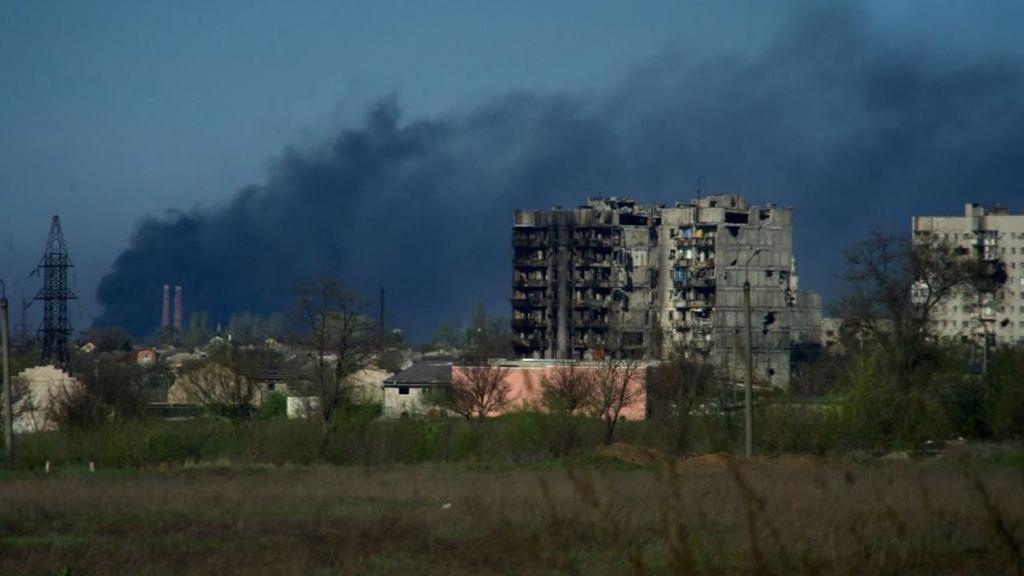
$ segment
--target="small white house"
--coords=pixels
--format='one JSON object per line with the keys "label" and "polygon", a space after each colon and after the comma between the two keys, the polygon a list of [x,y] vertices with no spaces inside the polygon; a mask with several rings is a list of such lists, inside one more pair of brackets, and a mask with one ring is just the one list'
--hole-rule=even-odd
{"label": "small white house", "polygon": [[398,418],[421,414],[426,414],[438,409],[428,401],[428,395],[433,391],[450,387],[452,382],[452,361],[424,360],[415,363],[408,368],[384,380],[382,384],[383,394],[383,403],[382,410],[384,418]]}

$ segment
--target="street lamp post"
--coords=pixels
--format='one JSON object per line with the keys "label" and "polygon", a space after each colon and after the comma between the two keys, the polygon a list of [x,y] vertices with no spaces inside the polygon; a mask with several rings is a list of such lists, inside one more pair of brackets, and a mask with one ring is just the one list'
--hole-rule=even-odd
{"label": "street lamp post", "polygon": [[753,455],[753,400],[752,329],[751,288],[749,281],[749,264],[762,250],[757,248],[748,258],[744,265],[744,279],[743,288],[746,323],[746,361],[745,404],[745,456],[750,459]]}
{"label": "street lamp post", "polygon": [[3,419],[4,423],[4,460],[8,466],[12,466],[14,461],[13,416],[13,407],[12,390],[10,378],[9,333],[8,302],[6,295],[6,285],[0,278],[0,346],[2,350]]}

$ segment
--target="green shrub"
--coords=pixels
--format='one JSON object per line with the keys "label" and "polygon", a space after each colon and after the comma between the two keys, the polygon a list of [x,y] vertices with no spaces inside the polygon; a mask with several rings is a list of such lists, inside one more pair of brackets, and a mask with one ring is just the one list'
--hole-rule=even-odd
{"label": "green shrub", "polygon": [[832,450],[837,445],[836,426],[837,409],[832,403],[779,403],[766,406],[756,411],[754,424],[755,442],[759,453],[800,453],[823,454]]}
{"label": "green shrub", "polygon": [[271,392],[256,412],[256,418],[263,420],[274,418],[283,418],[287,417],[287,396],[278,392]]}

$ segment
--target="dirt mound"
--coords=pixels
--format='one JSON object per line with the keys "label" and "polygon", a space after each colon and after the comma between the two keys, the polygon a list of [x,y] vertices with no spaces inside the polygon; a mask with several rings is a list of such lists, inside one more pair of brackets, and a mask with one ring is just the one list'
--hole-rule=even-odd
{"label": "dirt mound", "polygon": [[812,457],[804,455],[781,455],[767,460],[768,463],[788,468],[801,468],[812,467],[818,464],[818,461]]}
{"label": "dirt mound", "polygon": [[724,452],[719,452],[693,456],[683,459],[679,463],[679,469],[691,471],[695,470],[706,471],[716,471],[726,469],[728,461],[732,456]]}
{"label": "dirt mound", "polygon": [[664,456],[656,450],[625,443],[614,443],[614,444],[604,447],[598,451],[598,456],[626,463],[644,466],[652,466],[664,460]]}

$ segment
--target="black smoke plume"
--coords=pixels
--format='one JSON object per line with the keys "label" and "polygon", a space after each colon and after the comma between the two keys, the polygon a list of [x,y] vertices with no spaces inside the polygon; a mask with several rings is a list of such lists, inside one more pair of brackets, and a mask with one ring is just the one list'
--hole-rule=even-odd
{"label": "black smoke plume", "polygon": [[388,288],[388,321],[423,339],[443,320],[462,318],[476,301],[504,315],[510,293],[510,229],[513,209],[579,204],[589,195],[630,195],[643,200],[670,202],[690,200],[701,177],[706,191],[742,193],[753,200],[795,207],[795,249],[804,286],[833,293],[842,267],[841,250],[876,227],[908,232],[911,214],[960,212],[965,201],[1020,203],[1019,187],[1024,175],[1024,76],[1017,58],[952,61],[947,54],[880,38],[859,9],[831,4],[802,11],[758,56],[698,60],[672,52],[645,64],[602,93],[587,95],[519,93],[493,99],[473,108],[426,119],[405,119],[395,98],[386,98],[370,109],[362,126],[346,128],[315,151],[286,150],[271,169],[267,183],[242,190],[225,206],[144,219],[97,292],[105,309],[97,324],[119,324],[138,334],[152,333],[160,319],[160,287],[165,282],[184,285],[187,309],[206,310],[219,320],[244,309],[263,313],[287,308],[294,281],[333,274],[372,296],[380,284]]}

